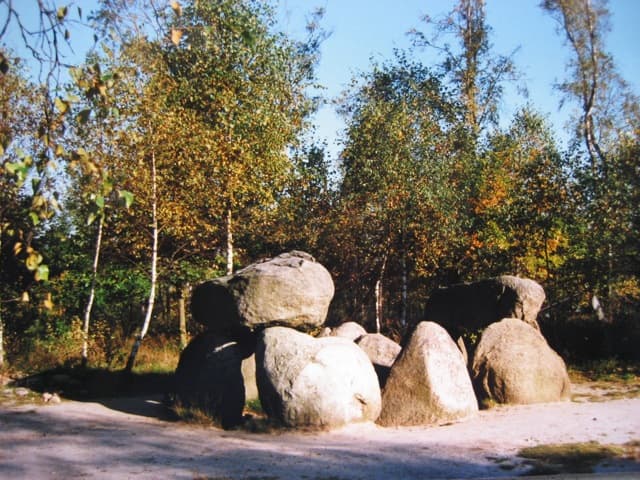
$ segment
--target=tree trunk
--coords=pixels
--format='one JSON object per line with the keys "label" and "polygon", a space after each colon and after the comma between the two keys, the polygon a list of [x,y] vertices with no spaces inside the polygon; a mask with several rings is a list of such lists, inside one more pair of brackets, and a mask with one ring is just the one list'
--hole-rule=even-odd
{"label": "tree trunk", "polygon": [[460,1],[460,7],[464,17],[461,35],[465,60],[464,70],[462,74],[462,86],[466,110],[465,114],[467,125],[471,127],[475,141],[479,135],[480,129],[479,121],[480,115],[480,107],[478,99],[478,70],[480,50],[482,43],[479,39],[483,34],[483,27],[479,19],[484,19],[484,7],[482,1],[472,0]]}
{"label": "tree trunk", "polygon": [[227,231],[227,263],[226,274],[229,275],[233,274],[233,262],[234,252],[233,235],[232,212],[231,208],[228,208],[227,211],[226,227]]}
{"label": "tree trunk", "polygon": [[178,303],[179,307],[179,322],[180,344],[180,351],[184,350],[188,343],[187,325],[186,308],[186,301],[190,287],[188,283],[182,287],[180,291],[180,295]]}
{"label": "tree trunk", "polygon": [[404,330],[407,324],[408,297],[408,278],[407,269],[406,254],[407,253],[403,252],[401,260],[402,277],[401,294],[401,316],[400,320],[402,329]]}
{"label": "tree trunk", "polygon": [[152,233],[153,237],[152,244],[151,273],[151,284],[146,312],[142,327],[136,338],[128,359],[125,369],[126,373],[131,373],[141,344],[147,333],[150,323],[153,311],[155,301],[157,278],[158,236],[159,238],[157,212],[157,186],[156,163],[155,153],[153,151],[151,155],[152,193]]}
{"label": "tree trunk", "polygon": [[379,275],[378,279],[375,286],[376,315],[376,333],[380,333],[381,329],[382,318],[383,312],[383,297],[382,284],[384,277],[388,255],[389,254],[385,253]]}
{"label": "tree trunk", "polygon": [[90,320],[92,308],[94,302],[97,279],[97,274],[101,249],[104,220],[104,213],[103,211],[99,218],[98,229],[95,247],[91,281],[89,298],[88,298],[84,313],[82,335],[83,333],[82,356],[82,366],[86,367],[88,363],[88,354],[89,332]]}

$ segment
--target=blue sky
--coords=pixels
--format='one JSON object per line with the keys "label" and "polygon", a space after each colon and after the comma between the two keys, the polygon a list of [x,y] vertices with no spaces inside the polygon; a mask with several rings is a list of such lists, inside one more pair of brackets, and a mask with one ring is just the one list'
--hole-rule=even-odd
{"label": "blue sky", "polygon": [[[406,48],[410,46],[410,40],[406,33],[412,28],[425,29],[419,18],[426,14],[435,17],[445,14],[456,4],[456,0],[274,0],[279,7],[279,17],[284,31],[299,38],[304,30],[305,19],[315,7],[323,7],[326,13],[321,25],[332,34],[323,44],[318,72],[319,82],[326,87],[324,94],[330,99],[339,96],[354,75],[370,68],[372,58],[379,62],[392,58],[394,48]],[[487,21],[493,30],[491,38],[495,53],[507,55],[519,48],[514,57],[515,62],[521,71],[529,93],[529,102],[540,112],[549,116],[559,139],[564,139],[564,124],[570,111],[569,105],[559,112],[559,94],[552,89],[554,82],[562,79],[569,51],[556,31],[555,22],[538,7],[540,0],[487,0]],[[607,37],[607,49],[613,56],[619,71],[636,92],[640,95],[640,0],[609,0],[612,30]],[[340,148],[336,143],[343,124],[331,105],[327,105],[316,115],[317,137],[327,141],[330,155],[336,157]],[[504,98],[502,117],[507,121],[516,110],[527,102],[512,89]],[[84,37],[78,32],[72,32],[72,43],[77,54],[92,43],[90,32],[86,31]],[[57,5],[75,5],[71,11],[75,15],[75,6],[81,6],[86,15],[96,4],[95,0],[56,1]],[[15,4],[28,16],[35,13],[35,0],[21,0]],[[434,65],[439,61],[434,52],[423,51],[419,58],[427,65]]]}
{"label": "blue sky", "polygon": [[[435,18],[450,11],[456,2],[452,0],[318,0],[280,0],[284,27],[294,34],[298,33],[307,12],[315,5],[324,7],[326,12],[322,25],[332,33],[322,46],[322,56],[318,71],[320,83],[327,87],[326,94],[333,98],[342,92],[355,73],[369,69],[371,58],[379,61],[393,57],[393,48],[406,48],[411,44],[406,32],[413,28],[425,29],[420,19],[425,13]],[[556,22],[539,8],[539,0],[487,0],[487,21],[493,30],[491,38],[495,53],[507,55],[519,48],[514,57],[515,62],[522,73],[529,92],[529,102],[540,112],[549,116],[560,140],[564,137],[563,128],[570,110],[568,105],[558,112],[559,94],[552,89],[554,82],[562,79],[569,50],[563,46],[562,39],[556,32]],[[631,85],[636,93],[640,93],[640,0],[610,0],[612,30],[607,37],[607,49],[613,56],[620,73]],[[343,123],[331,106],[326,106],[317,115],[318,136],[329,141],[329,151],[334,157],[340,149],[335,143]],[[507,119],[527,101],[516,94],[514,89],[505,96],[502,116]],[[434,52],[424,51],[419,58],[427,65],[434,65],[438,60]]]}

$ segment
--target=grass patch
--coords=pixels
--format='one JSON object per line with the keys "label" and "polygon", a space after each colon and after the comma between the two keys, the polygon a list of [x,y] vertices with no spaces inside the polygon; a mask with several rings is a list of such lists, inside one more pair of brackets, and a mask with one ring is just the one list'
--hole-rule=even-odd
{"label": "grass patch", "polygon": [[201,409],[193,407],[187,407],[183,406],[176,402],[172,407],[173,412],[177,415],[180,420],[188,424],[208,427],[213,426],[218,428],[222,428],[220,424],[213,419],[208,413]]}
{"label": "grass patch", "polygon": [[640,364],[623,362],[613,359],[606,359],[587,362],[571,366],[569,370],[570,379],[573,385],[573,391],[572,400],[578,402],[600,402],[628,398],[640,398]]}
{"label": "grass patch", "polygon": [[263,415],[265,414],[260,401],[259,399],[248,399],[245,405],[245,412],[251,415]]}
{"label": "grass patch", "polygon": [[0,405],[5,406],[16,406],[37,404],[43,402],[41,394],[25,388],[23,387],[13,388],[9,386],[5,386],[0,389]]}
{"label": "grass patch", "polygon": [[147,339],[140,350],[132,373],[128,374],[122,371],[127,352],[124,348],[116,357],[122,360],[108,363],[101,362],[91,363],[89,367],[82,367],[78,355],[79,347],[73,349],[75,356],[61,354],[56,350],[51,348],[28,352],[36,357],[46,351],[51,357],[47,364],[55,367],[43,369],[38,367],[42,362],[30,360],[29,354],[12,365],[12,369],[6,368],[0,375],[0,402],[7,404],[12,402],[10,389],[25,388],[33,391],[33,395],[22,395],[19,401],[23,403],[36,399],[44,392],[57,393],[64,398],[79,400],[123,396],[168,393],[171,389],[173,376],[180,354],[177,344],[162,337]]}
{"label": "grass patch", "polygon": [[617,358],[607,359],[595,360],[573,365],[569,369],[570,378],[573,383],[600,382],[624,384],[637,382],[640,375],[640,364],[619,361]]}
{"label": "grass patch", "polygon": [[561,444],[551,444],[525,448],[518,452],[518,456],[525,459],[525,464],[532,468],[525,474],[530,475],[547,475],[569,473],[593,473],[595,467],[601,464],[616,460],[638,460],[639,441],[634,441],[623,445],[602,445],[596,442]]}

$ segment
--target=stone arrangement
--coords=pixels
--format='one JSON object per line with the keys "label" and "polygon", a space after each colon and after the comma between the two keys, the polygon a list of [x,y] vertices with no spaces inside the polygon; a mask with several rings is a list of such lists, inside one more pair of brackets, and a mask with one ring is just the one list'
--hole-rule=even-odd
{"label": "stone arrangement", "polygon": [[[569,380],[564,362],[549,346],[539,330],[536,318],[544,299],[543,287],[531,280],[507,276],[437,290],[428,302],[424,321],[416,325],[403,347],[383,335],[368,333],[356,322],[346,322],[334,329],[323,327],[334,291],[330,273],[308,253],[293,251],[249,266],[233,275],[205,282],[194,288],[191,306],[193,319],[206,326],[206,331],[193,339],[182,354],[174,378],[174,397],[178,405],[200,409],[219,422],[224,429],[240,425],[246,399],[258,397],[266,415],[284,426],[329,429],[355,422],[376,422],[382,426],[435,425],[461,420],[477,414],[479,405],[532,403],[559,401],[569,398]],[[468,355],[460,334],[484,328],[478,346]]]}

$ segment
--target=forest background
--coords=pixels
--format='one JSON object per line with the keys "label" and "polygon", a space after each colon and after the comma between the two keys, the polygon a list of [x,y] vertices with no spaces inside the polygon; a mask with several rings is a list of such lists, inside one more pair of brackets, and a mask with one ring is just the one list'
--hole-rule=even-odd
{"label": "forest background", "polygon": [[[191,287],[202,280],[229,273],[256,260],[293,249],[310,252],[331,272],[337,289],[327,324],[351,320],[398,339],[420,319],[429,293],[440,286],[503,274],[531,277],[543,285],[548,297],[539,318],[544,335],[565,358],[574,362],[612,357],[625,361],[638,361],[640,287],[639,272],[640,114],[637,95],[617,71],[605,43],[611,22],[606,0],[544,0],[538,7],[557,23],[557,48],[567,50],[567,61],[556,86],[557,102],[575,107],[565,130],[559,134],[530,100],[505,119],[500,107],[505,90],[527,87],[513,56],[494,52],[483,0],[458,0],[446,16],[417,19],[420,27],[408,33],[410,45],[356,73],[342,96],[332,99],[345,124],[337,163],[314,133],[313,115],[324,102],[316,70],[325,38],[322,9],[311,11],[298,39],[282,31],[275,3],[253,0],[100,0],[95,11],[39,0],[37,28],[26,27],[11,0],[0,0],[0,153],[2,157],[0,215],[0,365],[4,368],[35,369],[78,364],[133,370],[138,351],[163,358],[170,369],[197,326],[189,321],[188,304]],[[92,48],[83,63],[67,64],[77,30],[92,31]],[[425,51],[437,52],[430,64],[423,61]]]}

